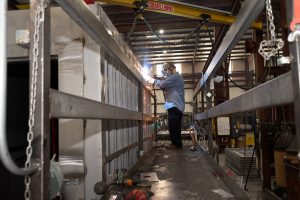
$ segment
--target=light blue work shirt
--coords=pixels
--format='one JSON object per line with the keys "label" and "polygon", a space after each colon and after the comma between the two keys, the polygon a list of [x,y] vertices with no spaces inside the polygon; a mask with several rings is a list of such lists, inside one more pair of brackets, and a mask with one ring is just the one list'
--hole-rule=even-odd
{"label": "light blue work shirt", "polygon": [[183,113],[185,108],[184,91],[184,82],[182,77],[177,71],[176,73],[169,76],[164,80],[155,80],[154,85],[164,90],[165,92],[165,104],[164,106],[166,110],[171,109],[169,108],[175,107]]}

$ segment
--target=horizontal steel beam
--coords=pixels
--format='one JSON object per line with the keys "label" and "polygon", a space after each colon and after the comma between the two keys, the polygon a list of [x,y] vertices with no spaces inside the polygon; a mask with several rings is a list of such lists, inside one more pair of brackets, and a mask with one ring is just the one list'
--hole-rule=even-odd
{"label": "horizontal steel beam", "polygon": [[127,146],[124,148],[114,153],[113,153],[105,158],[104,160],[103,158],[103,164],[105,164],[109,162],[123,154],[128,151],[138,146],[139,144],[139,142],[137,142],[132,144],[128,146]]}
{"label": "horizontal steel beam", "polygon": [[[195,55],[198,56],[208,56],[210,55],[210,51],[200,51],[200,53],[197,49],[198,52],[194,53],[195,52],[190,51],[174,52],[165,50],[166,52],[155,53],[151,53],[150,55],[145,54],[137,56],[141,59],[139,60],[150,58],[150,59],[162,57],[163,58],[173,56],[171,57],[189,56],[197,54]],[[245,56],[245,49],[236,49],[231,51],[231,55],[241,55]]]}
{"label": "horizontal steel beam", "polygon": [[[164,56],[150,57],[139,58],[141,62],[146,61],[151,62],[151,61],[168,60],[177,60],[188,59],[192,59],[195,57],[192,55],[187,55],[189,54],[183,55],[172,55],[172,53],[170,53]],[[230,57],[233,58],[240,57],[244,58],[245,57],[245,53],[241,52],[242,53],[232,53]],[[207,54],[196,54],[196,59],[206,59],[210,56]]]}
{"label": "horizontal steel beam", "polygon": [[155,120],[154,116],[147,114],[143,114],[143,121],[154,121]]}
{"label": "horizontal steel beam", "polygon": [[204,120],[210,118],[227,115],[233,113],[249,111],[262,108],[287,104],[292,103],[294,99],[293,97],[292,82],[292,76],[291,72],[289,72],[274,79],[256,87],[250,90],[239,96],[225,102],[214,107],[209,110],[195,115],[195,120]]}
{"label": "horizontal steel beam", "polygon": [[236,19],[237,19],[230,27],[225,36],[222,42],[203,77],[199,82],[196,87],[194,91],[194,98],[198,94],[200,90],[205,84],[214,74],[218,70],[222,63],[227,57],[235,46],[240,40],[246,32],[250,26],[252,22],[256,19],[263,9],[266,1],[258,0],[246,0],[243,4]]}
{"label": "horizontal steel beam", "polygon": [[[194,19],[201,20],[201,15],[203,14],[207,14],[211,17],[210,21],[216,23],[227,24],[231,24],[235,22],[237,17],[233,16],[229,14],[219,13],[221,12],[214,10],[213,12],[211,9],[202,7],[201,8],[198,6],[190,4],[180,5],[183,3],[181,2],[167,2],[147,1],[147,5],[145,8],[145,10],[161,13],[166,14],[178,16]],[[96,1],[104,2],[110,4],[118,5],[132,8],[136,8],[135,3],[136,2],[143,2],[143,0],[98,0]],[[254,23],[250,24],[253,28],[260,29],[262,29],[262,23],[260,22],[252,22]]]}
{"label": "horizontal steel beam", "polygon": [[143,115],[141,112],[137,112],[111,105],[110,105],[92,100],[78,96],[73,95],[65,93],[55,90],[50,90],[50,117],[52,118],[83,119],[109,119],[132,120],[143,120]]}
{"label": "horizontal steel beam", "polygon": [[[155,42],[150,42],[152,43],[145,42],[141,42],[133,44],[131,45],[133,45],[135,49],[142,48],[146,48],[144,47],[150,48],[154,48],[162,47],[160,48],[169,47],[175,48],[174,47],[190,46],[194,46],[194,45],[196,41],[190,40],[187,41],[181,44],[175,44],[171,46],[171,45],[165,43],[159,42],[161,41]],[[203,47],[211,47],[212,45],[212,44],[208,39],[207,41],[201,40],[203,41],[198,41],[201,42],[201,46],[198,48],[201,49]],[[245,43],[245,41],[243,40],[241,40],[236,43],[236,44],[240,45],[244,45]],[[169,42],[168,39],[167,41]]]}
{"label": "horizontal steel beam", "polygon": [[[162,64],[166,62],[181,63],[191,63],[192,61],[192,59],[174,59],[176,60],[172,59],[161,59],[163,60],[153,61],[148,61],[148,64]],[[230,61],[231,60],[245,60],[245,58],[243,57],[231,57]],[[199,62],[203,62],[207,60],[206,58],[202,58],[198,59],[198,58],[194,61]]]}
{"label": "horizontal steel beam", "polygon": [[[109,162],[118,157],[126,152],[127,152],[136,147],[141,143],[139,142],[135,142],[137,143],[134,143],[125,147],[122,149],[113,153],[105,158],[104,160],[103,158],[103,164],[105,164]],[[142,144],[147,141],[152,139],[152,137],[146,137],[148,138],[143,138],[143,140],[141,142]]]}
{"label": "horizontal steel beam", "polygon": [[[165,51],[169,52],[167,53],[180,52],[184,52],[193,51],[193,46],[186,46],[184,47],[171,47],[152,49],[147,50],[145,49],[136,50],[136,54],[137,53],[140,55],[149,55],[157,53],[163,53]],[[209,45],[204,46],[201,43],[201,48],[197,48],[197,51],[209,51],[213,48],[211,47],[213,46]],[[238,45],[233,49],[236,50],[245,50],[245,46],[243,45]]]}

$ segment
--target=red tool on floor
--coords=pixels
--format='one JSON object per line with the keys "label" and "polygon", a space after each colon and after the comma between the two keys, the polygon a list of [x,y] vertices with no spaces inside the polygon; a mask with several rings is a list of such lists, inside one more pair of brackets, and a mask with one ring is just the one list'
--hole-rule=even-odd
{"label": "red tool on floor", "polygon": [[126,195],[125,200],[147,200],[147,195],[145,191],[139,189],[135,189],[131,191]]}

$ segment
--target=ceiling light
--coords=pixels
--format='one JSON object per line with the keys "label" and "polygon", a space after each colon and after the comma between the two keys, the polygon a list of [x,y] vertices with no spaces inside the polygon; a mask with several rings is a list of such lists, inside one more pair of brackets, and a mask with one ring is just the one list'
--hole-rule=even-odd
{"label": "ceiling light", "polygon": [[154,38],[156,36],[154,35],[147,35],[146,38]]}
{"label": "ceiling light", "polygon": [[168,52],[165,50],[162,52],[165,54]]}
{"label": "ceiling light", "polygon": [[160,34],[163,34],[164,32],[163,28],[162,30],[161,28],[159,31]]}

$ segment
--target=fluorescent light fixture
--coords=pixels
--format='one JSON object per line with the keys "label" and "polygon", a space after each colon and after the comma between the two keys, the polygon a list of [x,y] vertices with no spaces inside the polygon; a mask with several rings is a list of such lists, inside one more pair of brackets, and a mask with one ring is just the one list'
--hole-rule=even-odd
{"label": "fluorescent light fixture", "polygon": [[154,35],[147,35],[146,38],[153,38],[157,36]]}

